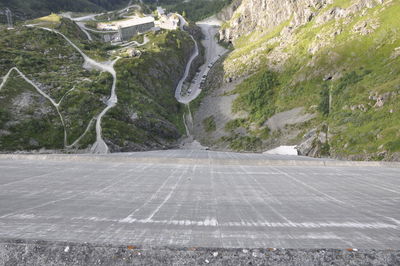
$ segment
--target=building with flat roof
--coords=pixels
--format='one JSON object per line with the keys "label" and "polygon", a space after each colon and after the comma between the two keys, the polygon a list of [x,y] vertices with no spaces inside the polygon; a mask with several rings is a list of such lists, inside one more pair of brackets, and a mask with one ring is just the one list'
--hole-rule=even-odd
{"label": "building with flat roof", "polygon": [[155,19],[152,17],[143,17],[141,18],[133,18],[125,20],[111,22],[109,23],[99,23],[97,26],[98,29],[103,30],[117,30],[121,41],[126,41],[130,39],[137,34],[145,32],[151,30],[155,25]]}
{"label": "building with flat roof", "polygon": [[124,21],[120,23],[119,22],[119,27],[118,29],[121,41],[127,41],[139,33],[142,33],[148,31],[154,27],[155,25],[155,21],[153,17],[143,17],[145,18],[140,18],[132,20]]}

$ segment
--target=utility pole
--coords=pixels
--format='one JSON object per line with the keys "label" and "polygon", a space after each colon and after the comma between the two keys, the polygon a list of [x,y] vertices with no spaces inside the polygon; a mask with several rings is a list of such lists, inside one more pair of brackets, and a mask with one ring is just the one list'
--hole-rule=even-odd
{"label": "utility pole", "polygon": [[6,8],[5,11],[5,13],[7,17],[8,29],[13,29],[13,25],[12,14],[11,10],[8,8]]}

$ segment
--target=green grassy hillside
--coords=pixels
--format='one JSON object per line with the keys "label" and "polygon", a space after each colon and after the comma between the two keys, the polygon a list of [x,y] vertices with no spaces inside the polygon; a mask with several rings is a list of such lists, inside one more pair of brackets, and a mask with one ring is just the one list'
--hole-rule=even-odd
{"label": "green grassy hillside", "polygon": [[[299,107],[305,107],[306,113],[313,113],[317,115],[313,120],[293,126],[300,132],[296,138],[292,139],[291,143],[299,143],[307,132],[313,129],[328,135],[328,141],[325,146],[325,155],[358,159],[394,159],[400,150],[400,23],[398,16],[400,12],[400,1],[385,1],[384,5],[380,4],[344,18],[330,20],[324,23],[317,23],[317,17],[287,35],[286,31],[289,21],[267,31],[261,29],[234,41],[234,50],[224,63],[225,77],[250,76],[232,92],[240,94],[233,104],[234,111],[247,111],[248,118],[240,124],[249,129],[249,136],[258,140],[259,145],[265,140],[278,137],[282,132],[269,132],[265,125],[268,118],[277,113]],[[337,1],[319,12],[321,14],[335,7],[347,7],[355,1]],[[246,149],[240,146],[239,150]]]}
{"label": "green grassy hillside", "polygon": [[193,0],[189,1],[183,0],[145,0],[146,4],[154,8],[159,5],[164,7],[170,12],[177,12],[184,15],[189,19],[193,21],[199,21],[206,18],[218,13],[219,11],[232,2],[232,0]]}
{"label": "green grassy hillside", "polygon": [[22,19],[30,18],[34,18],[44,16],[53,12],[65,11],[86,12],[100,11],[111,10],[124,7],[129,3],[129,0],[60,0],[11,0],[13,1],[5,0],[0,0],[0,9],[7,7],[9,8],[14,12],[16,16]]}
{"label": "green grassy hillside", "polygon": [[[60,35],[40,29],[19,25],[13,30],[0,29],[0,77],[4,77],[12,67],[16,67],[53,99],[56,103],[60,102],[58,115],[56,108],[15,71],[11,72],[10,77],[0,92],[0,151],[48,149],[64,149],[64,124],[67,135],[67,147],[81,136],[85,136],[73,148],[86,149],[96,141],[94,122],[97,115],[106,107],[105,103],[109,97],[113,79],[110,73],[84,69],[82,56],[65,41]],[[65,34],[90,57],[100,61],[112,60],[118,56],[122,56],[116,66],[118,82],[116,91],[118,98],[118,104],[106,114],[102,122],[104,139],[113,151],[129,151],[169,147],[175,145],[183,130],[182,111],[174,98],[174,90],[178,81],[183,74],[186,61],[190,55],[194,45],[188,34],[180,31],[162,31],[147,34],[148,44],[137,49],[141,52],[141,57],[130,57],[125,55],[120,47],[98,42],[89,42],[73,21],[66,19],[49,22],[41,26],[51,27]]]}

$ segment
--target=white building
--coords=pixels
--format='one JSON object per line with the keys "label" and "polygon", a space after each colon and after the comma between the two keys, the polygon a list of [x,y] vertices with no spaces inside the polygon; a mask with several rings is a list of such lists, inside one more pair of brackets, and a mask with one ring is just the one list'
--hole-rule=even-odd
{"label": "white building", "polygon": [[161,7],[157,7],[157,13],[160,18],[162,16],[165,15],[165,10]]}
{"label": "white building", "polygon": [[123,28],[127,27],[136,26],[143,24],[152,23],[155,21],[153,17],[134,17],[136,18],[126,19],[127,20],[114,21],[103,23],[98,23],[97,25],[97,29],[102,30],[109,30],[116,31],[120,29],[118,28]]}
{"label": "white building", "polygon": [[119,28],[118,29],[121,41],[126,41],[128,40],[137,34],[146,32],[152,29],[155,25],[155,21],[153,17],[144,17],[142,18],[124,21],[118,24]]}
{"label": "white building", "polygon": [[174,14],[170,14],[166,15],[160,16],[158,21],[156,22],[159,27],[163,29],[172,30],[176,30],[178,27],[179,22],[179,18]]}

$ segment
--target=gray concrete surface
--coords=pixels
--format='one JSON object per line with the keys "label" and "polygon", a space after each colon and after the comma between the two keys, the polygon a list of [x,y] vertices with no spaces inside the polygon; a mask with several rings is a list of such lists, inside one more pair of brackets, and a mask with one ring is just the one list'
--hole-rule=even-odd
{"label": "gray concrete surface", "polygon": [[[139,245],[145,247],[167,246],[182,247],[236,248],[325,248],[400,249],[400,168],[361,166],[329,166],[307,165],[311,162],[329,161],[298,157],[240,154],[204,151],[171,151],[97,156],[81,155],[66,156],[60,155],[46,156],[47,160],[38,160],[31,156],[0,156],[0,239],[26,239]],[[281,165],[261,164],[263,160],[267,162],[280,161]],[[224,159],[232,163],[224,165]],[[289,162],[298,162],[296,167]],[[197,159],[189,164],[191,158]],[[155,163],[159,159],[164,163]],[[286,159],[289,163],[284,165]]]}

